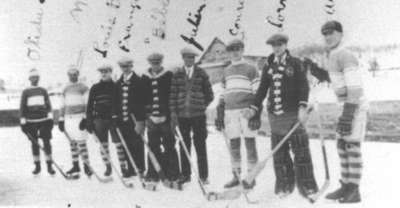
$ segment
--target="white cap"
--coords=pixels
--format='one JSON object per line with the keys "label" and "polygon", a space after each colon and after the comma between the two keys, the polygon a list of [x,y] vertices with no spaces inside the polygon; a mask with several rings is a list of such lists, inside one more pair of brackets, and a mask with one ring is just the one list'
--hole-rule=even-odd
{"label": "white cap", "polygon": [[75,65],[70,65],[67,71],[68,74],[79,73],[78,67]]}
{"label": "white cap", "polygon": [[40,76],[39,72],[36,68],[32,68],[29,72],[29,77],[36,76]]}

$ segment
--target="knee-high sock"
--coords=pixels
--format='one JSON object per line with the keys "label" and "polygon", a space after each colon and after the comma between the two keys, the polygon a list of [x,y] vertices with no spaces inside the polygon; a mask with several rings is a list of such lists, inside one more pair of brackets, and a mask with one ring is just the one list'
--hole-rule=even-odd
{"label": "knee-high sock", "polygon": [[103,160],[106,165],[110,164],[110,157],[109,146],[108,142],[103,142],[101,143],[102,147],[100,150],[101,154]]}
{"label": "knee-high sock", "polygon": [[115,144],[117,152],[119,163],[120,161],[120,165],[122,169],[127,169],[128,167],[126,155],[123,145],[121,142],[116,142]]}
{"label": "knee-high sock", "polygon": [[245,138],[245,143],[247,155],[247,167],[249,172],[254,168],[258,161],[258,156],[257,151],[255,138]]}
{"label": "knee-high sock", "polygon": [[[31,143],[31,148],[33,157],[33,161],[36,162],[40,162],[40,151],[39,147],[36,143],[32,142]],[[36,138],[36,142],[38,142],[37,140]]]}
{"label": "knee-high sock", "polygon": [[71,154],[72,162],[78,162],[79,151],[78,144],[76,141],[71,141],[70,146]]}
{"label": "knee-high sock", "polygon": [[346,160],[345,164],[340,164],[347,169],[346,174],[342,175],[342,179],[344,179],[344,183],[353,183],[359,185],[360,183],[361,178],[362,174],[363,163],[362,159],[361,146],[360,142],[345,142],[344,149],[344,151],[346,155]]}
{"label": "knee-high sock", "polygon": [[77,145],[79,150],[78,150],[81,156],[82,161],[87,164],[89,164],[89,157],[88,153],[87,144],[85,140],[77,142]]}
{"label": "knee-high sock", "polygon": [[229,140],[228,139],[230,149],[231,159],[231,163],[233,172],[237,172],[238,173],[241,168],[241,153],[240,149],[241,143],[240,138],[233,138]]}
{"label": "knee-high sock", "polygon": [[45,154],[46,161],[52,161],[52,147],[49,139],[43,139],[44,149],[46,156]]}

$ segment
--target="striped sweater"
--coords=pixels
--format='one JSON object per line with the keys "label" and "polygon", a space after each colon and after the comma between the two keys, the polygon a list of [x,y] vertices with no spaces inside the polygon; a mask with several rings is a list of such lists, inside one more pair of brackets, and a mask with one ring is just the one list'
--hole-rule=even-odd
{"label": "striped sweater", "polygon": [[256,91],[257,91],[260,81],[260,77],[256,67],[244,61],[239,62],[230,64],[227,68],[224,69],[223,76],[224,93],[221,96],[225,103],[225,109],[237,109],[246,108],[250,106],[254,100]]}
{"label": "striped sweater", "polygon": [[64,89],[62,95],[60,114],[60,120],[63,120],[65,115],[78,114],[85,114],[88,95],[89,89],[85,84],[78,82],[76,83],[69,83]]}
{"label": "striped sweater", "polygon": [[192,75],[189,79],[183,67],[179,69],[174,74],[171,81],[170,100],[169,98],[170,106],[170,112],[178,115],[178,117],[183,117],[187,118],[205,115],[205,111],[207,107],[213,100],[214,96],[208,75],[206,73],[201,67],[195,66]]}

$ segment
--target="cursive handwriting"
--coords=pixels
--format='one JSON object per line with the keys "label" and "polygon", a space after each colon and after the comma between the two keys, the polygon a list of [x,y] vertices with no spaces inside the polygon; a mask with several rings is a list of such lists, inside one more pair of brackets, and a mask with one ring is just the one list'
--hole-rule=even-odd
{"label": "cursive handwriting", "polygon": [[166,38],[166,24],[167,20],[166,16],[168,11],[168,9],[167,9],[170,2],[170,0],[158,0],[161,4],[161,9],[156,7],[151,9],[151,13],[152,12],[150,16],[154,21],[156,25],[156,26],[152,28],[152,35],[161,39],[163,39],[162,40]]}
{"label": "cursive handwriting", "polygon": [[119,9],[120,7],[120,0],[107,0],[106,3],[107,6],[112,8]]}
{"label": "cursive handwriting", "polygon": [[42,36],[42,22],[44,13],[42,8],[40,8],[39,12],[36,13],[36,18],[35,20],[31,20],[30,23],[31,24],[35,27],[35,31],[34,35],[30,35],[25,39],[24,43],[28,46],[27,51],[27,55],[29,59],[36,61],[36,60],[40,60],[40,40]]}
{"label": "cursive handwriting", "polygon": [[280,4],[280,6],[276,11],[278,15],[276,21],[275,19],[274,21],[272,16],[267,16],[267,18],[266,18],[268,23],[282,30],[283,28],[283,24],[285,20],[285,18],[282,14],[286,7],[286,0],[279,0]]}
{"label": "cursive handwriting", "polygon": [[130,7],[131,5],[131,10],[129,16],[129,24],[125,29],[126,34],[125,35],[122,39],[118,41],[119,47],[122,50],[126,52],[130,52],[129,45],[129,40],[131,37],[131,32],[134,25],[133,16],[136,10],[140,10],[141,8],[141,7],[138,3],[139,0],[131,0],[131,2]]}
{"label": "cursive handwriting", "polygon": [[[105,58],[107,57],[107,51],[110,45],[109,44],[109,39],[111,38],[112,32],[116,23],[116,17],[113,17],[108,19],[108,25],[101,25],[101,29],[105,32],[105,36],[101,46],[99,45],[97,41],[95,42],[94,43],[94,50],[99,53]],[[101,47],[103,48],[100,48]]]}
{"label": "cursive handwriting", "polygon": [[330,15],[333,15],[335,12],[335,4],[334,0],[327,0],[326,4],[325,5],[325,12]]}
{"label": "cursive handwriting", "polygon": [[[190,38],[186,36],[181,34],[180,37],[186,42],[193,45],[200,50],[203,51],[204,49],[201,45],[201,44],[196,41],[195,38],[197,35],[198,29],[201,22],[202,16],[202,14],[201,14],[203,10],[206,6],[205,2],[204,4],[200,5],[200,6],[198,9],[196,14],[191,14],[193,13],[189,12],[189,16],[186,20],[195,27],[192,29],[192,33],[190,34]],[[195,17],[194,18],[194,19],[191,18]]]}
{"label": "cursive handwriting", "polygon": [[88,6],[87,2],[80,0],[78,0],[74,2],[74,8],[70,10],[70,15],[72,16],[73,20],[79,24],[80,23],[78,17],[77,18],[77,13],[81,13],[83,11],[82,6]]}
{"label": "cursive handwriting", "polygon": [[231,28],[229,29],[229,33],[234,36],[237,36],[241,30],[241,33],[244,39],[244,31],[242,29],[240,24],[241,20],[242,14],[244,7],[245,0],[239,0],[239,5],[236,9],[236,10],[238,14],[237,14],[233,28]]}

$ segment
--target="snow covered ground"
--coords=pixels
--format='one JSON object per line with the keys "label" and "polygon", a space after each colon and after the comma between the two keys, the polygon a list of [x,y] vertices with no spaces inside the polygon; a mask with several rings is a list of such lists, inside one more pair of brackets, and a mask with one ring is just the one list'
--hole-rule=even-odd
{"label": "snow covered ground", "polygon": [[[95,178],[88,180],[85,176],[76,181],[66,181],[58,174],[54,177],[50,177],[45,171],[38,177],[34,178],[31,174],[33,167],[29,143],[18,128],[0,128],[0,135],[1,146],[0,151],[0,206],[70,207],[140,207],[144,208],[157,207],[192,208],[225,207],[229,201],[207,202],[203,199],[197,183],[192,181],[183,192],[170,190],[162,187],[156,192],[145,191],[138,185],[133,190],[124,188],[115,176],[113,182],[106,184],[99,183]],[[398,207],[398,189],[400,185],[399,172],[400,144],[376,143],[369,142],[364,144],[363,151],[365,162],[364,176],[361,187],[363,201],[359,204],[353,205],[340,205],[321,200],[313,206],[299,196],[297,192],[285,199],[278,199],[273,193],[274,175],[271,162],[257,179],[257,185],[254,191],[249,195],[253,199],[261,200],[259,204],[255,205],[247,204],[243,198],[231,202],[230,207],[276,207],[280,208],[301,207],[376,207],[380,206],[389,207]],[[210,129],[210,135],[208,139],[209,164],[211,185],[207,186],[210,190],[221,191],[223,184],[231,178],[229,158],[223,138],[220,133],[214,132]],[[54,129],[53,147],[55,160],[62,165],[64,169],[69,168],[71,163],[68,142],[58,130]],[[331,169],[332,183],[328,191],[336,188],[339,175],[339,166],[334,141],[327,141],[327,147],[329,164]],[[322,156],[320,149],[320,142],[312,139],[311,146],[317,180],[320,185],[324,179]],[[101,174],[104,169],[99,154],[97,143],[90,139],[89,143],[90,159],[95,169]],[[260,158],[265,157],[269,152],[269,139],[260,136],[257,141]],[[111,150],[115,163],[116,161],[115,149]],[[243,151],[241,155],[247,155]]]}

